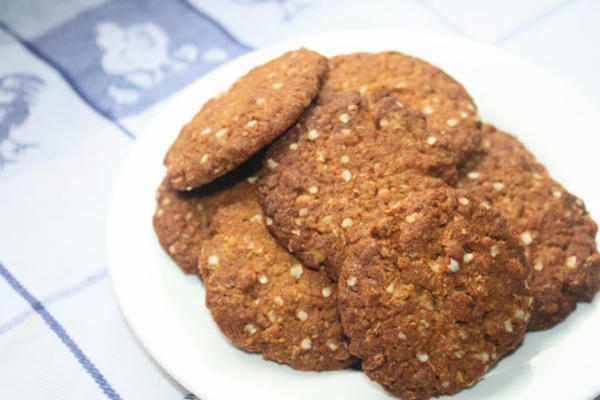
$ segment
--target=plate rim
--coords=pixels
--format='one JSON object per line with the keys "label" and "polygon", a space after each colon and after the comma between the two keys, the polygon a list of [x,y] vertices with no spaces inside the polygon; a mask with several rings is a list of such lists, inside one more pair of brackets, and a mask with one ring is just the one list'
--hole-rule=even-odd
{"label": "plate rim", "polygon": [[[341,31],[298,38],[259,49],[237,58],[213,70],[187,86],[183,90],[168,98],[165,103],[163,112],[158,113],[147,126],[151,127],[164,118],[163,114],[176,103],[176,99],[206,81],[240,65],[244,65],[253,60],[257,60],[282,49],[290,49],[298,47],[302,44],[316,42],[316,40],[335,41],[350,37],[354,35],[374,37],[404,36],[417,35],[422,40],[434,40],[451,45],[455,43],[466,44],[475,48],[484,48],[492,51],[510,60],[527,66],[531,70],[539,71],[542,76],[542,80],[550,79],[569,92],[578,96],[580,100],[589,104],[591,109],[600,110],[599,104],[595,99],[580,91],[570,82],[566,81],[553,72],[522,58],[503,49],[455,36],[443,37],[434,34],[411,30],[389,29],[378,29],[374,30],[361,30]],[[122,165],[110,198],[106,222],[106,246],[109,276],[119,307],[135,337],[144,348],[168,374],[188,389],[194,388],[193,392],[207,400],[217,398],[215,393],[199,391],[195,384],[181,374],[177,366],[153,345],[154,340],[149,340],[132,309],[122,289],[122,283],[114,258],[114,237],[110,235],[119,224],[115,220],[116,204],[119,200],[118,195],[118,189],[123,185],[124,173],[133,161],[136,154],[146,141],[150,141],[151,128],[146,128],[142,134],[137,139]],[[596,385],[595,392],[600,391],[600,383]]]}

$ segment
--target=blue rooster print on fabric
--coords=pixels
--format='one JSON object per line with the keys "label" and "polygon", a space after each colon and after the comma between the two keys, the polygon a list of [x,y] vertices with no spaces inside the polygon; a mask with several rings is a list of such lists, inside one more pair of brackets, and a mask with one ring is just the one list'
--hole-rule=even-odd
{"label": "blue rooster print on fabric", "polygon": [[44,84],[42,80],[34,75],[18,73],[0,76],[0,170],[7,164],[15,161],[15,156],[29,148],[35,147],[35,144],[29,143],[21,143],[15,138],[11,136],[11,130],[23,124],[29,116],[29,110],[33,95]]}
{"label": "blue rooster print on fabric", "polygon": [[[96,44],[103,52],[101,60],[101,66],[105,73],[121,77],[125,80],[119,85],[111,84],[108,88],[108,93],[118,104],[129,104],[136,103],[140,96],[137,89],[148,89],[161,83],[171,72],[184,70],[199,57],[198,49],[194,44],[186,43],[170,53],[169,34],[159,26],[150,22],[135,24],[125,27],[112,22],[103,21],[96,26]],[[203,59],[211,55],[218,58],[208,61],[222,62],[227,58],[227,54],[221,49],[213,49],[203,55]]]}

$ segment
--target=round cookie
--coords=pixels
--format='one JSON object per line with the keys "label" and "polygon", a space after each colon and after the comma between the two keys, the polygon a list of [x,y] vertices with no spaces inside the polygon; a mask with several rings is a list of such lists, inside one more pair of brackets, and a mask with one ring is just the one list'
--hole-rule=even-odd
{"label": "round cookie", "polygon": [[266,229],[262,211],[254,196],[248,196],[247,200],[220,209],[212,222],[213,237],[203,243],[199,264],[206,288],[206,304],[223,334],[237,346],[252,352],[262,352],[264,358],[287,364],[297,369],[318,371],[341,369],[358,361],[349,353],[347,339],[343,333],[337,308],[336,285],[322,272],[305,269],[299,261],[276,243]]}
{"label": "round cookie", "polygon": [[461,171],[459,186],[467,188],[484,199],[507,219],[510,227],[518,234],[525,249],[526,265],[529,272],[529,283],[535,302],[529,329],[536,330],[549,328],[560,322],[574,310],[578,301],[591,301],[600,286],[600,257],[595,240],[597,226],[588,214],[582,201],[571,194],[549,176],[546,170],[516,138],[498,130],[491,125],[485,124],[483,130],[482,152],[467,163]]}
{"label": "round cookie", "polygon": [[179,135],[166,154],[164,162],[167,167],[167,175],[170,185],[177,190],[190,190],[207,183],[233,169],[285,131],[300,115],[306,107],[317,94],[327,68],[327,59],[315,52],[303,48],[296,51],[292,51],[253,69],[247,74],[236,81],[227,92],[206,102],[199,112],[182,129]]}
{"label": "round cookie", "polygon": [[363,95],[369,96],[383,92],[393,93],[406,105],[425,114],[428,124],[446,135],[459,163],[464,161],[469,155],[477,150],[480,138],[480,120],[474,102],[463,86],[440,69],[420,59],[397,52],[383,52],[379,53],[357,53],[332,57],[327,77],[320,93],[341,92],[357,90]]}
{"label": "round cookie", "polygon": [[209,237],[209,226],[213,217],[219,208],[247,198],[249,194],[255,195],[257,177],[251,176],[253,169],[250,163],[246,163],[228,174],[201,188],[187,192],[180,192],[170,188],[165,177],[157,191],[157,207],[153,217],[153,227],[162,247],[185,273],[198,274],[198,266],[197,262],[202,242]]}
{"label": "round cookie", "polygon": [[456,178],[456,170],[447,139],[436,130],[428,128],[423,116],[407,108],[392,95],[383,95],[363,100],[356,91],[343,94],[331,94],[321,98],[321,104],[311,106],[298,123],[267,150],[259,184],[259,198],[265,212],[274,222],[268,227],[281,244],[295,254],[307,267],[316,268],[324,264],[331,278],[336,280],[348,246],[369,235],[375,234],[386,210],[400,199],[419,189],[444,186]]}
{"label": "round cookie", "polygon": [[387,227],[380,239],[365,239],[352,248],[343,266],[338,285],[339,308],[345,332],[350,338],[350,352],[361,359],[364,372],[388,391],[406,400],[427,398],[456,392],[475,383],[502,355],[516,346],[524,336],[531,309],[532,300],[526,288],[526,272],[521,262],[523,255],[516,236],[510,230],[500,214],[483,206],[478,199],[467,192],[446,188],[420,192],[400,202],[389,214]]}

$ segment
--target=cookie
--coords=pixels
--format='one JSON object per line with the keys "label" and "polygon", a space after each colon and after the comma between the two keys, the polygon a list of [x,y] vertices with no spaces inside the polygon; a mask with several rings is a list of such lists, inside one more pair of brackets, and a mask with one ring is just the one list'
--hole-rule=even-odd
{"label": "cookie", "polygon": [[457,173],[447,138],[434,129],[428,128],[424,117],[406,107],[391,94],[363,100],[357,91],[343,94],[330,94],[321,99],[321,104],[313,105],[301,118],[298,123],[268,149],[260,176],[258,192],[262,207],[273,222],[269,228],[281,244],[295,254],[309,268],[318,268],[323,264],[332,279],[337,279],[348,246],[376,232],[383,214],[398,200],[420,189],[443,186],[455,179]]}
{"label": "cookie", "polygon": [[588,214],[582,201],[571,194],[549,176],[546,170],[524,146],[514,137],[498,130],[491,125],[485,124],[483,130],[482,153],[472,159],[461,171],[459,186],[464,187],[483,198],[507,219],[512,229],[519,235],[526,254],[526,265],[529,271],[529,283],[535,302],[529,329],[536,330],[549,328],[565,319],[575,308],[578,301],[591,301],[600,286],[600,258],[595,240],[597,226]]}
{"label": "cookie", "polygon": [[289,52],[261,66],[255,68],[235,82],[227,92],[206,102],[199,112],[182,129],[179,135],[168,151],[164,160],[170,185],[177,190],[190,190],[207,183],[233,169],[285,131],[300,115],[306,107],[317,94],[327,68],[327,59],[315,52],[303,48],[296,51]]}
{"label": "cookie", "polygon": [[480,120],[474,102],[462,85],[438,68],[420,59],[397,52],[383,52],[379,53],[357,53],[332,57],[330,61],[330,68],[322,89],[323,94],[334,92],[338,93],[356,89],[363,95],[371,95],[383,92],[392,92],[406,105],[425,114],[428,124],[437,129],[447,137],[456,155],[458,162],[462,162],[477,149],[480,138]]}
{"label": "cookie", "polygon": [[209,237],[209,226],[213,217],[219,208],[236,202],[246,198],[250,194],[254,194],[256,187],[255,183],[257,178],[252,176],[253,168],[250,162],[241,166],[232,172],[201,188],[187,192],[180,192],[170,188],[165,177],[157,191],[157,207],[153,217],[153,227],[162,247],[185,273],[198,274],[197,262],[202,242]]}
{"label": "cookie", "polygon": [[524,337],[533,299],[529,296],[526,286],[526,271],[522,263],[523,254],[516,235],[508,228],[506,221],[498,212],[489,209],[467,191],[444,188],[416,193],[399,203],[390,213],[380,239],[365,239],[351,249],[342,270],[338,285],[339,308],[345,332],[350,338],[350,352],[362,359],[363,372],[388,391],[406,400],[427,398],[456,392],[475,383],[501,356],[516,346]]}
{"label": "cookie", "polygon": [[219,328],[230,341],[245,350],[252,352],[262,352],[264,358],[287,364],[297,369],[318,371],[341,369],[356,362],[349,352],[347,339],[343,333],[337,308],[336,286],[323,272],[306,269],[298,260],[277,244],[267,231],[263,214],[255,196],[248,196],[247,200],[219,209],[212,223],[213,236],[203,244],[199,262],[206,289],[206,304]]}

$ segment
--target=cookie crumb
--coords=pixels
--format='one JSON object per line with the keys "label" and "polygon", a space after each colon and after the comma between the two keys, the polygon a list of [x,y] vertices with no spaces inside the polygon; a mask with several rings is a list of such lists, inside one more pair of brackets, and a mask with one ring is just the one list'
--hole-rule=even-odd
{"label": "cookie crumb", "polygon": [[303,273],[303,269],[302,265],[298,264],[294,264],[290,269],[290,274],[297,279],[299,279]]}
{"label": "cookie crumb", "polygon": [[522,242],[525,246],[527,246],[531,244],[533,240],[531,235],[527,232],[523,232],[520,237]]}
{"label": "cookie crumb", "polygon": [[298,319],[302,321],[306,321],[308,317],[308,315],[305,311],[301,310],[300,309],[297,313],[297,315]]}
{"label": "cookie crumb", "polygon": [[218,265],[219,261],[219,259],[216,255],[212,255],[208,257],[208,264],[213,265]]}
{"label": "cookie crumb", "polygon": [[341,175],[343,180],[347,182],[348,182],[352,179],[352,175],[349,170],[344,170]]}
{"label": "cookie crumb", "polygon": [[492,257],[496,257],[500,252],[498,246],[493,245],[490,249],[490,253]]}
{"label": "cookie crumb", "polygon": [[411,224],[415,222],[418,216],[418,213],[413,213],[409,215],[404,219],[409,223],[411,223]]}
{"label": "cookie crumb", "polygon": [[220,137],[228,133],[228,129],[224,128],[220,129],[215,133],[215,137]]}
{"label": "cookie crumb", "polygon": [[305,350],[307,350],[311,348],[312,346],[312,342],[310,338],[306,338],[302,340],[301,344],[301,348]]}
{"label": "cookie crumb", "polygon": [[449,263],[448,265],[448,269],[453,272],[457,272],[460,270],[460,266],[458,262],[455,259],[451,258]]}

